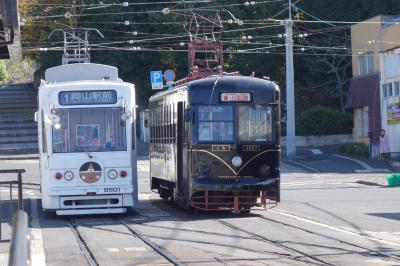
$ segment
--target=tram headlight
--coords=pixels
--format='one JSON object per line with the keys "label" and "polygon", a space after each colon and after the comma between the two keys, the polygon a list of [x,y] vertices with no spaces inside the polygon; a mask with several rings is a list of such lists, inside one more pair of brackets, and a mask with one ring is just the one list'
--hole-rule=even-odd
{"label": "tram headlight", "polygon": [[68,181],[71,181],[74,177],[74,173],[71,171],[68,171],[64,172],[64,179]]}
{"label": "tram headlight", "polygon": [[271,171],[270,167],[266,164],[263,165],[262,164],[259,170],[260,176],[263,177],[268,177],[270,175]]}
{"label": "tram headlight", "polygon": [[241,157],[237,155],[233,157],[231,161],[232,165],[235,167],[239,167],[241,166],[243,162]]}
{"label": "tram headlight", "polygon": [[113,179],[117,178],[118,174],[117,170],[113,169],[112,169],[108,171],[108,178]]}

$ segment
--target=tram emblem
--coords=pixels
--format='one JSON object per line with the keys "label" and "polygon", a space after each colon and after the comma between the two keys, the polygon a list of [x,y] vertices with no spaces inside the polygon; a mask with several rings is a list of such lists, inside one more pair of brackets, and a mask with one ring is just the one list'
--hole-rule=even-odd
{"label": "tram emblem", "polygon": [[80,167],[79,171],[79,175],[81,179],[83,182],[91,184],[97,182],[100,178],[102,174],[102,170],[99,164],[94,162],[87,162]]}

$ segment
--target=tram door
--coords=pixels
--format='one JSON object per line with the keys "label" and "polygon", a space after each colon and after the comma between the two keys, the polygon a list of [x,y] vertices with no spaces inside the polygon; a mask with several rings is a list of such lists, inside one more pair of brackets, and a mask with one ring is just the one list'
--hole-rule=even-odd
{"label": "tram door", "polygon": [[178,199],[184,197],[183,171],[183,147],[184,139],[183,139],[185,135],[184,132],[184,106],[183,102],[178,102],[177,107],[177,172],[176,170],[177,176],[177,193]]}

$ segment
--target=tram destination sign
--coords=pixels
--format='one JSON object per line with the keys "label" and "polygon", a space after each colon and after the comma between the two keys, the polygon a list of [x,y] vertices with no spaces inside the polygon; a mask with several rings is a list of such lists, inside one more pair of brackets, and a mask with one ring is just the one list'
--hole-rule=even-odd
{"label": "tram destination sign", "polygon": [[60,105],[87,105],[108,104],[115,104],[117,101],[117,95],[116,91],[112,90],[86,90],[84,91],[61,91],[58,96]]}
{"label": "tram destination sign", "polygon": [[222,93],[221,92],[220,97],[221,102],[251,102],[251,93]]}

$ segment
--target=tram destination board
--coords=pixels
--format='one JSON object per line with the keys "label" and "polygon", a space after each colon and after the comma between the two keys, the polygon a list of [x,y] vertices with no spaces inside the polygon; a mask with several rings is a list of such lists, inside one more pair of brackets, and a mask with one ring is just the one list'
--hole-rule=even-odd
{"label": "tram destination board", "polygon": [[85,90],[83,91],[61,91],[58,96],[60,105],[86,105],[107,104],[115,104],[117,101],[117,95],[116,91],[112,90]]}
{"label": "tram destination board", "polygon": [[223,102],[251,102],[252,100],[251,93],[224,93],[224,92],[220,94],[220,101]]}

